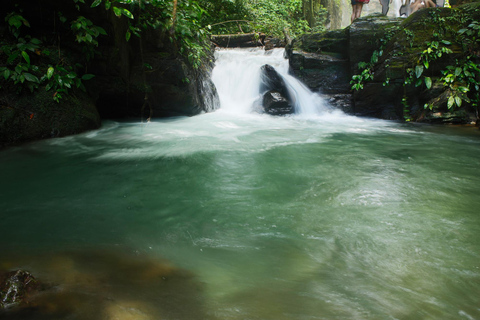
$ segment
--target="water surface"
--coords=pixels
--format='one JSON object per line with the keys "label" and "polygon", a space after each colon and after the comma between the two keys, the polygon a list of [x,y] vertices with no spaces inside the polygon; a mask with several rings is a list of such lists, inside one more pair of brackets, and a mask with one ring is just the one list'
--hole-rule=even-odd
{"label": "water surface", "polygon": [[2,269],[26,268],[43,280],[53,284],[65,307],[25,316],[26,319],[48,319],[49,311],[66,319],[428,319],[480,319],[480,174],[480,135],[476,129],[421,126],[352,117],[322,109],[317,115],[297,115],[277,118],[232,108],[223,108],[214,113],[142,123],[136,121],[104,122],[101,129],[76,136],[42,141],[8,149],[0,152],[0,248]]}

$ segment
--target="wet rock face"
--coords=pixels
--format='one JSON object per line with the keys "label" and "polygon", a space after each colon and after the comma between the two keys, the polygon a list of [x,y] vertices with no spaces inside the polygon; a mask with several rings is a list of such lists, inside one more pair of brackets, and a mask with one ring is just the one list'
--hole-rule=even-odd
{"label": "wet rock face", "polygon": [[288,94],[285,82],[281,75],[277,73],[274,67],[267,64],[261,67],[261,83],[260,92],[263,92],[267,90],[272,90],[276,91],[280,93],[284,96],[287,96]]}
{"label": "wet rock face", "polygon": [[[464,113],[451,113],[447,106],[448,95],[444,93],[445,89],[438,80],[447,65],[455,65],[455,58],[460,58],[463,53],[459,51],[430,64],[429,74],[432,79],[432,87],[429,91],[423,86],[405,85],[405,70],[412,67],[412,61],[416,61],[425,48],[425,43],[432,40],[432,36],[435,32],[435,25],[429,22],[431,18],[429,10],[420,10],[407,19],[389,18],[379,14],[374,14],[360,18],[343,30],[328,31],[316,34],[306,34],[295,40],[286,49],[286,54],[289,59],[290,72],[299,79],[313,91],[321,93],[332,106],[354,115],[372,117],[391,120],[404,120],[404,118],[415,121],[442,123],[468,123],[473,119]],[[353,76],[361,73],[361,62],[369,63],[374,52],[380,48],[381,40],[388,34],[388,39],[371,70],[373,77],[370,81],[363,81],[363,90],[352,90],[350,82]],[[450,11],[436,8],[437,15],[448,16]],[[425,105],[432,106],[434,113],[424,109]],[[444,39],[453,43],[453,39]],[[477,16],[472,20],[478,20]]]}
{"label": "wet rock face", "polygon": [[292,46],[285,49],[289,58],[290,71],[299,79],[313,91],[317,92],[326,97],[331,105],[346,112],[350,112],[352,108],[352,100],[349,82],[351,78],[350,63],[348,57],[348,34],[347,29],[330,31],[316,34],[306,34],[293,42]]}
{"label": "wet rock face", "polygon": [[263,105],[265,112],[271,115],[283,115],[290,114],[294,113],[294,108],[291,102],[280,93],[272,90],[264,94],[263,99]]}
{"label": "wet rock face", "polygon": [[352,75],[358,73],[358,62],[369,62],[372,54],[380,46],[380,41],[388,31],[395,27],[400,25],[403,20],[402,18],[389,18],[380,14],[373,14],[366,17],[359,18],[352,24],[348,28],[348,46],[347,53],[348,51]]}
{"label": "wet rock face", "polygon": [[[31,94],[26,89],[19,95],[15,94],[18,88],[9,86],[0,91],[0,147],[34,140],[75,134],[100,127],[101,119],[114,119],[130,117],[159,117],[183,115],[189,116],[211,111],[219,107],[219,99],[210,77],[213,66],[213,47],[199,63],[197,68],[185,57],[180,54],[176,45],[169,40],[168,34],[160,28],[142,31],[142,38],[132,37],[128,42],[125,37],[129,24],[126,17],[116,17],[112,10],[100,8],[83,8],[78,12],[73,1],[37,0],[3,0],[2,5],[2,21],[7,13],[23,9],[22,14],[32,26],[26,33],[41,40],[46,44],[57,46],[57,33],[62,35],[58,48],[61,53],[62,64],[74,66],[78,63],[85,66],[80,69],[95,75],[93,79],[84,82],[88,94],[73,88],[71,96],[57,103],[52,99],[53,92],[40,88]],[[70,20],[82,15],[107,31],[108,36],[99,36],[96,50],[99,54],[87,63],[82,53],[83,45],[77,43],[70,29],[70,23],[59,24],[57,16],[59,12]],[[56,55],[42,55],[34,58],[46,65],[57,65]],[[8,31],[7,24],[0,22],[0,37],[16,45]]]}
{"label": "wet rock face", "polygon": [[261,67],[261,83],[260,92],[262,93],[266,91],[263,96],[262,104],[263,108],[263,112],[273,115],[285,115],[294,113],[294,105],[287,89],[286,84],[282,76],[271,66],[267,64]]}
{"label": "wet rock face", "polygon": [[[128,42],[122,37],[116,35],[114,43],[106,43],[101,49],[103,54],[94,61],[91,72],[96,74],[95,85],[89,88],[96,99],[95,103],[102,118],[145,117],[163,117],[184,115],[191,116],[215,110],[219,107],[219,98],[210,77],[214,64],[213,48],[202,60],[198,68],[194,68],[176,52],[175,46],[156,30],[148,30],[142,39],[133,38]],[[112,17],[114,32],[119,35],[124,34],[124,26]]]}
{"label": "wet rock face", "polygon": [[[468,123],[475,120],[474,112],[468,110],[470,106],[462,106],[462,110],[470,112],[458,112],[452,113],[447,106],[448,97],[452,94],[441,82],[442,72],[449,65],[456,65],[456,60],[460,61],[466,54],[461,48],[451,45],[452,53],[445,55],[439,59],[432,60],[428,69],[428,74],[432,84],[428,90],[423,83],[418,84],[414,81],[410,84],[405,84],[407,68],[413,68],[426,48],[426,43],[434,40],[433,36],[439,26],[430,22],[433,13],[447,19],[452,14],[450,9],[444,8],[418,10],[402,22],[397,31],[387,23],[380,25],[384,31],[392,30],[393,35],[385,45],[382,54],[372,68],[373,79],[365,83],[363,90],[354,91],[354,110],[357,115],[369,115],[386,119],[395,119],[402,120],[406,118],[412,121],[438,123]],[[351,48],[360,46],[360,40],[371,22],[367,19],[363,21],[359,19],[361,23],[352,25],[351,32]],[[359,74],[358,61],[368,61],[365,53],[360,52],[361,59],[356,57],[351,52],[352,72]],[[455,33],[448,33],[441,40],[455,44]],[[460,28],[461,22],[452,22],[455,28]],[[458,8],[467,14],[470,11]],[[478,20],[478,15],[472,20]]]}

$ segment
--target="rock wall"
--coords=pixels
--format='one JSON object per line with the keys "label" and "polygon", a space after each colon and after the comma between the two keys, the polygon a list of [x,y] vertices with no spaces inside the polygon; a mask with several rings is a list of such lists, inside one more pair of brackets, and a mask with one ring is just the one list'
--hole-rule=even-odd
{"label": "rock wall", "polygon": [[[456,60],[464,57],[469,54],[454,44],[457,30],[463,27],[452,19],[446,19],[453,13],[447,8],[422,9],[406,19],[387,17],[377,14],[359,18],[346,29],[330,31],[318,34],[308,34],[296,39],[286,49],[291,72],[313,90],[325,96],[332,105],[351,114],[395,120],[409,120],[423,122],[454,123],[470,123],[476,120],[475,110],[466,102],[454,113],[447,108],[448,89],[437,80],[442,76],[441,71],[448,65],[454,65]],[[456,29],[445,33],[442,39],[451,43],[452,52],[430,66],[428,72],[433,81],[432,88],[427,90],[424,85],[405,84],[406,70],[416,64],[428,41],[433,41],[438,25],[432,22],[432,14],[438,16],[439,21],[453,21]],[[360,73],[359,62],[370,62],[373,52],[380,48],[382,38],[384,47],[382,53],[372,67],[371,72],[373,79],[369,81],[364,81],[362,90],[355,91],[351,89],[352,76]],[[480,20],[480,6],[478,2],[467,7],[458,7],[459,12],[465,12],[465,23]],[[425,104],[431,104],[433,111],[424,108]],[[477,52],[476,62],[479,66],[480,59]]]}
{"label": "rock wall", "polygon": [[[400,24],[401,20],[388,18],[377,14],[358,19],[350,26],[344,29],[329,31],[317,34],[306,34],[294,41],[291,47],[287,47],[287,55],[289,59],[290,69],[295,76],[300,79],[312,90],[322,94],[330,104],[346,112],[363,116],[371,116],[384,117],[378,111],[369,109],[365,110],[362,104],[354,103],[350,81],[352,77],[358,70],[358,63],[362,61],[368,61],[373,52],[379,46],[379,41],[390,28]],[[398,116],[388,116],[389,120]]]}
{"label": "rock wall", "polygon": [[[84,67],[83,72],[94,74],[95,78],[84,82],[88,95],[74,88],[71,95],[57,103],[52,100],[53,91],[46,92],[44,85],[31,93],[27,89],[17,96],[15,86],[5,82],[0,83],[0,147],[37,139],[69,135],[100,127],[100,119],[113,119],[129,117],[143,118],[185,115],[190,116],[214,110],[219,107],[219,99],[210,77],[213,66],[213,46],[198,68],[193,68],[187,59],[180,55],[177,45],[171,42],[166,34],[158,29],[150,29],[142,33],[142,39],[132,36],[128,42],[125,37],[128,26],[127,17],[118,17],[111,11],[105,10],[103,5],[93,9],[86,5],[81,5],[79,10],[75,9],[74,1],[34,0],[6,0],[2,5],[2,14],[0,14],[0,33],[2,46],[6,41],[17,42],[10,34],[5,18],[8,13],[22,9],[22,16],[28,20],[30,28],[22,28],[27,34],[42,40],[42,47],[53,53],[48,56],[40,54],[34,57],[38,65],[74,65],[79,61]],[[108,36],[98,36],[99,45],[96,49],[99,54],[86,64],[82,50],[83,44],[78,44],[70,28],[70,22],[82,15],[107,31]],[[0,53],[0,67],[6,62],[7,56]],[[60,19],[61,15],[68,20],[63,25]]]}
{"label": "rock wall", "polygon": [[106,26],[114,36],[101,48],[102,53],[92,64],[93,71],[97,76],[90,87],[100,114],[104,118],[141,117],[147,118],[185,115],[190,116],[216,109],[219,105],[218,95],[210,78],[214,59],[213,54],[214,50],[213,45],[208,56],[204,58],[199,69],[193,68],[177,51],[176,45],[171,43],[166,34],[160,30],[147,30],[140,39],[134,36],[127,42],[125,38],[126,27],[124,18],[119,18],[110,13],[108,17],[110,24]]}

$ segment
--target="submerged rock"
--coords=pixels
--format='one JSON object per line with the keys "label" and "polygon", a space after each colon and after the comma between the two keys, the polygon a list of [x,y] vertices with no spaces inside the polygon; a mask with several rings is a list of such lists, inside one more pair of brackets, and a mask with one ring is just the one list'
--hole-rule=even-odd
{"label": "submerged rock", "polygon": [[7,309],[19,306],[23,304],[27,304],[30,297],[38,291],[40,290],[41,286],[34,276],[28,272],[23,270],[15,270],[17,271],[12,271],[0,276],[0,310]]}
{"label": "submerged rock", "polygon": [[22,265],[27,264],[34,265],[37,273],[42,275],[42,283],[48,283],[48,286],[42,284],[29,273],[21,270],[7,273],[0,277],[0,319],[16,320],[61,319],[92,320],[112,320],[207,319],[203,298],[203,286],[192,273],[176,267],[164,260],[138,253],[133,254],[112,250],[114,251],[84,251],[68,252],[26,257],[24,261],[17,257],[16,261],[5,259],[13,264]]}

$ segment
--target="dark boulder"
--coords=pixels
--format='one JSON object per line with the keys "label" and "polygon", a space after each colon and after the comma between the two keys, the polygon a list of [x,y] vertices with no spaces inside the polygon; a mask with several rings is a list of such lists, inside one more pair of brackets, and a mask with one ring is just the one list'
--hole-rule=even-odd
{"label": "dark boulder", "polygon": [[358,62],[369,62],[373,52],[378,49],[381,40],[387,32],[398,28],[399,25],[404,21],[403,18],[390,18],[379,13],[356,19],[354,23],[347,28],[348,36],[348,47],[346,51],[348,53],[352,74],[356,74],[358,71]]}
{"label": "dark boulder", "polygon": [[52,92],[48,92],[44,90],[38,90],[32,93],[17,95],[14,90],[4,90],[0,95],[0,148],[7,146],[32,140],[59,137],[80,133],[89,130],[97,129],[100,125],[101,121],[99,114],[93,102],[87,94],[79,90],[71,97],[59,103],[55,102],[52,98]]}
{"label": "dark boulder", "polygon": [[270,65],[266,64],[261,67],[261,83],[260,92],[270,91],[271,90],[276,91],[283,95],[283,96],[288,97],[288,91],[285,82],[283,78],[275,69],[275,68]]}
{"label": "dark boulder", "polygon": [[270,65],[266,64],[261,67],[261,80],[260,93],[264,93],[262,103],[264,112],[273,115],[282,115],[294,113],[294,105],[293,100],[288,91],[284,78]]}
{"label": "dark boulder", "polygon": [[294,107],[289,99],[285,97],[279,92],[271,90],[264,94],[263,99],[263,106],[265,113],[276,116],[290,114],[294,113]]}

